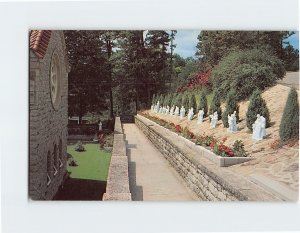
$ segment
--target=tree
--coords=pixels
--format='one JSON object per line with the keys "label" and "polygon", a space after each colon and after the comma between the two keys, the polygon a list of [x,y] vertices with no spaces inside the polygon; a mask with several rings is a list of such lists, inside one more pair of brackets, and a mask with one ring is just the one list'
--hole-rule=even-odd
{"label": "tree", "polygon": [[182,96],[183,94],[182,106],[184,106],[187,111],[189,107],[189,97],[188,93],[183,93]]}
{"label": "tree", "polygon": [[199,102],[199,106],[197,110],[197,112],[202,109],[204,109],[204,113],[203,118],[207,117],[208,112],[208,108],[207,99],[204,91],[201,91]]}
{"label": "tree", "polygon": [[213,113],[217,111],[218,115],[218,119],[220,120],[222,115],[221,105],[221,101],[219,93],[216,91],[214,91],[213,94],[212,100],[209,111],[209,115],[215,114]]}
{"label": "tree", "polygon": [[156,94],[153,94],[152,99],[152,104],[155,105],[156,104],[155,99],[156,101]]}
{"label": "tree", "polygon": [[175,106],[178,106],[180,108],[182,105],[182,94],[178,93],[180,94],[177,95],[176,102]]}
{"label": "tree", "polygon": [[236,92],[233,90],[232,90],[228,93],[226,101],[226,107],[225,111],[224,111],[222,116],[222,120],[224,127],[228,128],[229,127],[228,120],[228,115],[230,115],[234,113],[235,110],[236,112],[236,120],[237,124],[239,121],[239,108],[238,103],[236,97]]}
{"label": "tree", "polygon": [[103,49],[104,42],[99,39],[98,31],[85,31],[72,30],[68,31],[64,31],[65,38],[68,57],[71,68],[68,78],[68,89],[69,93],[68,100],[68,113],[70,117],[75,115],[79,117],[79,122],[81,122],[82,117],[89,112],[95,112],[101,114],[103,110],[107,110],[108,106],[106,102],[109,88],[110,77],[108,71],[109,63]]}
{"label": "tree", "polygon": [[216,66],[222,58],[226,56],[232,52],[238,50],[261,49],[272,51],[278,58],[283,59],[283,51],[285,40],[295,32],[281,31],[201,31],[198,37],[199,43],[198,41],[196,54],[204,63],[208,63],[212,67]]}
{"label": "tree", "polygon": [[280,125],[279,133],[281,140],[285,142],[293,138],[295,138],[299,139],[299,107],[298,96],[297,92],[295,88],[291,88],[286,103],[283,113]]}
{"label": "tree", "polygon": [[193,107],[194,112],[198,111],[197,110],[197,106],[196,99],[194,94],[191,94],[190,97],[189,105],[189,109]]}
{"label": "tree", "polygon": [[265,118],[266,120],[266,128],[270,126],[270,122],[269,111],[264,100],[261,96],[261,92],[259,90],[255,90],[251,96],[250,99],[250,101],[246,115],[246,122],[247,126],[251,131],[252,132],[253,131],[252,126],[256,120],[257,118],[257,114],[259,114]]}
{"label": "tree", "polygon": [[228,93],[231,89],[236,90],[237,100],[243,100],[249,98],[252,93],[255,89],[263,90],[267,87],[275,85],[277,81],[283,78],[285,72],[282,61],[266,50],[251,49],[253,50],[238,51],[234,51],[220,61],[219,65],[213,69],[211,80],[212,80],[213,89],[217,89],[223,99],[225,99]]}

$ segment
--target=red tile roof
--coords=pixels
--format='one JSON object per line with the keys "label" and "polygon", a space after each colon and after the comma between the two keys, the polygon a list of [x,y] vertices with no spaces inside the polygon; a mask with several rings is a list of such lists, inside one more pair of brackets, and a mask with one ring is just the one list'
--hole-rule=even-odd
{"label": "red tile roof", "polygon": [[49,42],[51,35],[51,30],[32,30],[30,34],[30,49],[32,49],[36,56],[40,57],[38,58],[43,58],[46,53]]}

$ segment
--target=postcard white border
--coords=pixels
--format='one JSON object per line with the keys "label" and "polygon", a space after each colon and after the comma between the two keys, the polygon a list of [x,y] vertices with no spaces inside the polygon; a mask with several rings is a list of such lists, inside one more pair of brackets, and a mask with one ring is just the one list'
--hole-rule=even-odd
{"label": "postcard white border", "polygon": [[75,2],[42,2],[0,3],[0,15],[1,29],[0,46],[1,128],[1,137],[0,146],[1,160],[2,228],[3,232],[41,233],[58,232],[158,232],[225,231],[277,231],[300,230],[300,204],[290,203],[223,203],[189,202],[180,203],[170,202],[143,202],[121,203],[87,202],[32,202],[27,200],[28,142],[28,29],[193,29],[290,30],[299,30],[299,6],[297,0],[209,0],[199,1],[192,0],[178,1],[128,1]]}

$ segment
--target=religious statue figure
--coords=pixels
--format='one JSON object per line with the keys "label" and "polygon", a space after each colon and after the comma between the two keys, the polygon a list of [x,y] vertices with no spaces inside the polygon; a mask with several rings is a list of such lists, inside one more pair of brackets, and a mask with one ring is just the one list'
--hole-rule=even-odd
{"label": "religious statue figure", "polygon": [[170,111],[170,107],[168,105],[166,108],[165,115],[168,115]]}
{"label": "religious statue figure", "polygon": [[179,116],[179,107],[176,106],[175,109],[175,113],[174,114],[175,116]]}
{"label": "religious statue figure", "polygon": [[194,114],[193,107],[191,107],[188,113],[188,119],[189,121],[193,119]]}
{"label": "religious statue figure", "polygon": [[199,110],[198,115],[198,119],[197,124],[201,124],[203,121],[204,112],[204,108],[203,108]]}
{"label": "religious statue figure", "polygon": [[228,113],[228,122],[229,126],[228,131],[229,132],[233,133],[237,131],[236,116],[236,111],[234,111],[234,113],[230,115]]}
{"label": "religious statue figure", "polygon": [[217,128],[216,127],[218,120],[218,115],[217,110],[216,113],[215,111],[213,115],[210,115],[211,121],[210,125],[212,129],[213,128]]}
{"label": "religious statue figure", "polygon": [[170,110],[170,115],[173,116],[174,112],[174,105],[173,105]]}
{"label": "religious statue figure", "polygon": [[266,124],[266,119],[262,116],[259,115],[261,114],[257,114],[257,118],[255,122],[252,126],[253,130],[252,139],[257,140],[262,140],[265,135],[266,137],[266,128],[265,130]]}
{"label": "religious statue figure", "polygon": [[185,117],[185,109],[183,105],[180,110],[180,117],[183,118]]}

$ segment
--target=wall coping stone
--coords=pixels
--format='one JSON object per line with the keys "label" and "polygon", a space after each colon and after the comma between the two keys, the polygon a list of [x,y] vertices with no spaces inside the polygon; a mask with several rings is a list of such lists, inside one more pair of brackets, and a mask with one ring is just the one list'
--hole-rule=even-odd
{"label": "wall coping stone", "polygon": [[123,134],[123,131],[121,123],[120,117],[115,117],[115,118],[114,133],[117,134]]}
{"label": "wall coping stone", "polygon": [[179,151],[181,151],[188,160],[204,173],[210,178],[234,195],[238,200],[257,201],[278,201],[282,200],[281,198],[272,193],[268,192],[261,187],[248,180],[240,175],[229,170],[224,167],[220,167],[210,160],[198,153],[197,151],[186,146],[186,142],[184,141],[182,137],[174,137],[174,132],[173,132],[142,116],[138,114],[135,118],[136,120],[141,122],[150,129],[154,131],[162,138],[170,143],[174,147]]}

